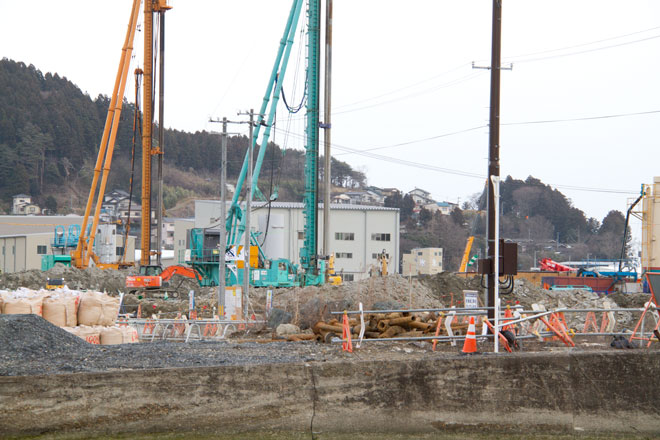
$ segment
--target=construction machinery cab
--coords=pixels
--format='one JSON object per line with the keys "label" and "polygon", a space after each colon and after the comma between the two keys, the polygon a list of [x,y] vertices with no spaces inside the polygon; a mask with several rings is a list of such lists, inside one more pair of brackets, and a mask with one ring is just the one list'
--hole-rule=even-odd
{"label": "construction machinery cab", "polygon": [[141,265],[139,268],[139,275],[144,276],[160,276],[163,271],[163,270],[162,266],[158,265]]}
{"label": "construction machinery cab", "polygon": [[63,288],[65,284],[65,282],[64,278],[52,278],[48,277],[46,283],[46,289],[49,290],[54,290],[58,288]]}

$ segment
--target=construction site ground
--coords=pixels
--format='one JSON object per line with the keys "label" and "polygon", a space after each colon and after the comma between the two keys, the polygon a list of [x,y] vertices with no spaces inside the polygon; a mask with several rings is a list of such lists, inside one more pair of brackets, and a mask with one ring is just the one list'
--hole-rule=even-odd
{"label": "construction site ground", "polygon": [[[145,371],[148,376],[154,371],[177,369],[184,371],[214,367],[257,369],[317,365],[320,370],[354,364],[358,370],[365,365],[395,365],[397,369],[407,365],[452,365],[464,358],[471,358],[474,362],[497,363],[507,357],[514,363],[539,362],[538,354],[557,354],[560,359],[573,359],[580,353],[594,353],[596,357],[610,353],[657,353],[659,344],[654,342],[650,350],[643,349],[618,350],[610,346],[611,337],[575,337],[576,347],[568,347],[559,341],[530,339],[521,341],[521,352],[493,354],[492,343],[479,339],[477,355],[464,356],[460,353],[462,341],[455,346],[442,341],[434,352],[430,341],[381,342],[368,340],[351,353],[343,351],[340,343],[296,342],[276,341],[275,328],[282,323],[291,323],[308,333],[316,321],[333,319],[332,311],[356,310],[361,301],[365,309],[390,309],[462,307],[462,289],[483,291],[480,278],[463,278],[448,272],[433,276],[408,279],[400,276],[376,277],[337,286],[274,289],[273,308],[268,324],[231,334],[226,340],[182,343],[162,341],[106,346],[92,345],[34,315],[0,315],[0,380],[29,376],[39,380],[46,377],[67,377],[73,373],[98,374]],[[502,303],[510,305],[520,304],[527,310],[534,304],[542,304],[548,309],[559,308],[643,307],[650,295],[617,293],[606,296],[584,291],[548,291],[522,280],[515,283],[513,292],[502,296]],[[18,287],[42,288],[47,277],[63,276],[71,288],[101,290],[114,295],[121,291],[127,271],[80,270],[55,266],[50,272],[35,271],[0,275],[0,289],[14,289]],[[195,290],[199,314],[210,316],[216,303],[216,289],[201,288],[188,279],[181,279],[179,299],[125,297],[128,312],[141,303],[143,313],[171,317],[178,313],[186,313],[188,306],[187,291]],[[564,438],[562,432],[546,433],[538,431],[517,437],[505,428],[500,436],[490,423],[488,434],[462,428],[430,434],[421,432],[413,436],[387,434],[388,438],[435,438],[446,439],[473,438]],[[249,312],[265,320],[266,289],[251,289]],[[617,313],[616,331],[632,330],[639,318],[639,313]],[[266,429],[258,438],[309,438],[310,432],[270,432]],[[585,319],[584,314],[566,314],[568,326],[581,330]],[[70,427],[49,438],[90,438],[89,430],[81,437]],[[184,435],[158,438],[226,438],[216,432],[212,437],[196,436],[193,429]],[[619,438],[617,432],[592,433],[579,438]],[[352,440],[377,438],[366,434],[351,434]],[[317,434],[313,438],[342,438],[339,432],[328,436]],[[633,437],[630,431],[625,438],[652,438],[643,436]],[[125,438],[151,438],[132,435]],[[123,438],[114,434],[105,438]],[[243,438],[233,433],[229,438]]]}
{"label": "construction site ground", "polygon": [[268,432],[262,431],[258,433],[207,434],[191,433],[166,433],[135,435],[109,435],[91,436],[87,434],[74,433],[58,434],[50,434],[15,438],[28,439],[51,440],[85,440],[89,439],[100,440],[220,440],[307,440],[311,439],[320,440],[328,439],[339,440],[459,440],[572,440],[576,439],[585,440],[615,440],[619,439],[634,440],[651,440],[651,436],[640,435],[602,434],[598,435],[554,434],[544,434],[534,433],[518,434],[490,432],[448,433],[425,433],[403,434],[388,432],[360,433],[337,433],[327,434],[322,432],[316,433],[312,436],[309,432]]}

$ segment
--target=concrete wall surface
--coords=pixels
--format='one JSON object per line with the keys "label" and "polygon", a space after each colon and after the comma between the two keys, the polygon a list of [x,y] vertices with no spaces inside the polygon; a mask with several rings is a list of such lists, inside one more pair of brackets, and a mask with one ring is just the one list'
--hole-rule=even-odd
{"label": "concrete wall surface", "polygon": [[19,377],[0,377],[0,435],[24,435],[48,432],[79,431],[90,433],[173,432],[307,431],[338,432],[429,432],[449,430],[483,430],[509,432],[612,432],[660,434],[660,351],[631,351],[518,354],[461,356],[411,361],[369,361],[231,366]]}

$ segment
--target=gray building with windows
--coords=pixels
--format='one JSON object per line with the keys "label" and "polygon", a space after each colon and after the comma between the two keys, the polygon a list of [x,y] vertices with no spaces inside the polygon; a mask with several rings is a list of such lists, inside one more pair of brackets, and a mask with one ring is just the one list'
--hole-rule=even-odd
{"label": "gray building with windows", "polygon": [[[329,251],[335,254],[335,272],[342,274],[346,281],[357,280],[368,276],[370,269],[378,266],[377,257],[383,251],[389,255],[389,266],[394,272],[399,266],[399,209],[386,207],[346,204],[331,204],[330,215],[330,234]],[[252,231],[260,233],[259,238],[265,253],[270,258],[285,258],[297,264],[300,260],[300,249],[303,245],[304,225],[303,204],[291,202],[274,202],[269,205],[259,202],[255,202],[252,209],[251,224]],[[196,200],[194,227],[216,229],[220,227],[220,202],[212,200]],[[319,248],[322,253],[323,224],[322,219],[322,203],[318,210],[319,219]]]}

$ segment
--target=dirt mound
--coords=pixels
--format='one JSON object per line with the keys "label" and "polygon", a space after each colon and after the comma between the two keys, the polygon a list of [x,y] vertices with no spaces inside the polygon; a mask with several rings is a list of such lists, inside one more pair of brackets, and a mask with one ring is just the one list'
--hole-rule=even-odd
{"label": "dirt mound", "polygon": [[[352,282],[345,282],[339,286],[324,285],[319,287],[315,286],[309,286],[301,288],[284,288],[274,289],[273,307],[292,315],[291,322],[304,329],[309,328],[318,321],[332,318],[330,312],[346,310],[357,310],[361,301],[365,310],[387,307],[406,308],[421,308],[438,307],[438,302],[430,289],[415,279],[411,281],[398,275],[393,275],[385,277],[374,277]],[[250,295],[250,308],[259,314],[265,312],[266,294],[268,289],[252,289]]]}
{"label": "dirt mound", "polygon": [[0,288],[9,289],[16,289],[20,287],[25,287],[36,290],[45,287],[48,278],[64,278],[66,284],[70,289],[77,290],[92,290],[105,292],[116,294],[120,291],[125,290],[125,279],[127,275],[135,273],[135,269],[119,270],[104,270],[94,267],[82,269],[57,264],[48,271],[34,270],[4,274],[0,275]]}

